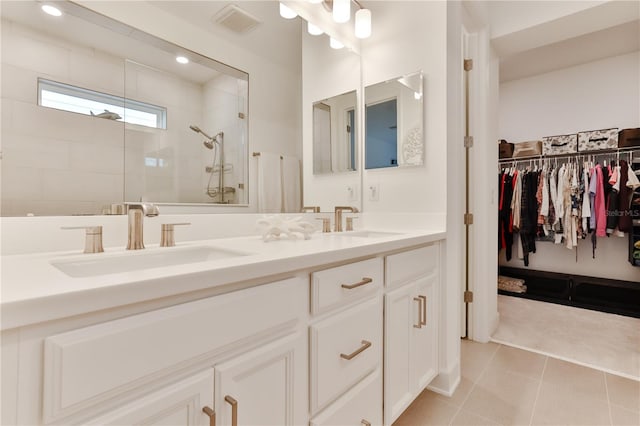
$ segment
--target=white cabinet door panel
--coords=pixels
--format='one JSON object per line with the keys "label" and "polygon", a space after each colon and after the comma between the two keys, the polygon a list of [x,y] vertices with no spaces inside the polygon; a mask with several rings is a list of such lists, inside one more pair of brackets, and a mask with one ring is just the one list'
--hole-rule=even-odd
{"label": "white cabinet door panel", "polygon": [[424,303],[426,303],[426,319],[420,328],[413,328],[412,348],[411,353],[414,358],[412,361],[413,369],[412,375],[415,381],[415,389],[420,393],[436,375],[438,366],[438,357],[437,344],[438,340],[437,329],[437,301],[438,297],[437,286],[437,273],[416,280],[418,298],[424,297]]}

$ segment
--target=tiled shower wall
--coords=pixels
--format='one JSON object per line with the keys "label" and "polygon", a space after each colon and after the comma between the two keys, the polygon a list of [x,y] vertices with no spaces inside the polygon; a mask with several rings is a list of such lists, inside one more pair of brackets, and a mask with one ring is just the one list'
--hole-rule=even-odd
{"label": "tiled shower wall", "polygon": [[[194,124],[211,133],[218,131],[203,125],[203,86],[133,62],[126,62],[115,56],[60,40],[23,26],[2,20],[2,216],[80,214],[99,214],[104,204],[142,199],[163,202],[210,202],[204,190],[209,176],[203,168],[212,152],[202,146],[203,137],[192,132],[188,125]],[[49,79],[115,95],[167,107],[167,130],[160,130],[37,106],[37,77]],[[162,159],[162,166],[145,166],[145,157]]]}

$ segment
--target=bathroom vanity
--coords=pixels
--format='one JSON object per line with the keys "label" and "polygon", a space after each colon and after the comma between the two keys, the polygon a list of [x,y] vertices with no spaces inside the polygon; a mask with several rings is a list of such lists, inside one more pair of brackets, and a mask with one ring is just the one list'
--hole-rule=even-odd
{"label": "bathroom vanity", "polygon": [[[2,345],[2,424],[142,424],[218,425],[263,424],[284,425],[391,424],[440,371],[439,354],[443,288],[442,269],[444,231],[357,232],[314,234],[310,240],[282,240],[265,243],[257,236],[187,242],[172,248],[151,247],[129,254],[120,249],[85,255],[73,252],[3,256]],[[154,265],[167,259],[189,259],[202,250],[202,259]],[[138,257],[138,263],[123,260]]]}

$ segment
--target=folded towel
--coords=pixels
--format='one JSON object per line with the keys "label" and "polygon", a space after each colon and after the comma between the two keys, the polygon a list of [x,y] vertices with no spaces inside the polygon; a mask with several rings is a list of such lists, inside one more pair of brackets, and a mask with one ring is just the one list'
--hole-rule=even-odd
{"label": "folded towel", "polygon": [[282,210],[282,190],[281,161],[280,156],[275,154],[262,152],[258,158],[258,208],[259,212],[268,213],[280,213]]}
{"label": "folded towel", "polygon": [[282,162],[282,175],[284,212],[293,213],[300,212],[302,206],[301,203],[301,182],[300,163],[298,158],[290,156],[284,156]]}

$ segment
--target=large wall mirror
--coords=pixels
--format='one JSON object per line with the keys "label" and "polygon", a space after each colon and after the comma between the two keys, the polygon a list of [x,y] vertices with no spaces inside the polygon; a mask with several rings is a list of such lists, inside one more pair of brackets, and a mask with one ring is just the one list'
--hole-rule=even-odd
{"label": "large wall mirror", "polygon": [[313,168],[314,174],[356,171],[356,119],[357,103],[356,91],[351,91],[340,95],[314,102],[313,107]]}
{"label": "large wall mirror", "polygon": [[142,200],[163,203],[201,203],[219,205],[246,205],[249,201],[248,161],[249,75],[245,72],[159,39],[70,2],[55,2],[64,12],[60,20],[47,15],[40,10],[41,3],[33,1],[8,1],[2,3],[2,210],[3,216],[98,214],[110,203]]}
{"label": "large wall mirror", "polygon": [[371,169],[408,166],[419,166],[424,164],[423,115],[423,77],[422,72],[417,72],[365,87],[365,169]]}

